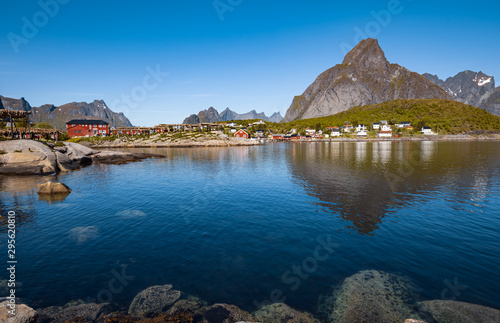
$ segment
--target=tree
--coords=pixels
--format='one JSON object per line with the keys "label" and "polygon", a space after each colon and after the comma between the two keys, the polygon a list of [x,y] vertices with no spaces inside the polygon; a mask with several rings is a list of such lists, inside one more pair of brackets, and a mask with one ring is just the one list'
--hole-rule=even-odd
{"label": "tree", "polygon": [[34,128],[45,129],[54,129],[49,123],[45,122],[41,122],[36,124],[35,123]]}

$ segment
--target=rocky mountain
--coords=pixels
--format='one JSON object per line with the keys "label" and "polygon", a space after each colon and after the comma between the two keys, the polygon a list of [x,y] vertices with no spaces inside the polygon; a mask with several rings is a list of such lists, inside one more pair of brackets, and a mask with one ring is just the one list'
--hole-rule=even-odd
{"label": "rocky mountain", "polygon": [[285,122],[296,120],[332,115],[346,110],[352,107],[385,102],[397,99],[452,99],[445,91],[422,76],[399,65],[389,63],[385,56],[376,39],[369,38],[362,41],[346,55],[343,62],[324,72],[307,88],[303,94],[294,98],[283,120]]}
{"label": "rocky mountain", "polygon": [[493,114],[500,115],[499,108],[499,92],[500,90],[495,88],[495,81],[493,76],[486,75],[482,72],[475,72],[467,70],[459,73],[452,77],[447,78],[446,81],[441,80],[438,76],[426,73],[421,76],[423,76],[430,81],[444,89],[454,100],[477,107],[482,108]]}
{"label": "rocky mountain", "polygon": [[95,118],[109,122],[110,126],[118,127],[125,126],[133,126],[128,118],[122,113],[116,113],[109,109],[103,100],[96,100],[90,103],[82,102],[73,102],[59,106],[55,106],[50,104],[43,105],[39,107],[32,107],[24,98],[16,99],[0,96],[4,109],[31,111],[30,120],[32,123],[47,122],[55,128],[61,129],[65,129],[65,123],[73,119],[91,119]]}
{"label": "rocky mountain", "polygon": [[263,113],[258,113],[254,110],[243,114],[239,114],[227,108],[219,114],[215,108],[211,107],[209,109],[201,111],[197,114],[194,114],[185,119],[183,123],[186,124],[211,123],[214,122],[236,120],[259,119],[270,122],[280,122],[283,118],[279,112],[277,112],[268,117]]}

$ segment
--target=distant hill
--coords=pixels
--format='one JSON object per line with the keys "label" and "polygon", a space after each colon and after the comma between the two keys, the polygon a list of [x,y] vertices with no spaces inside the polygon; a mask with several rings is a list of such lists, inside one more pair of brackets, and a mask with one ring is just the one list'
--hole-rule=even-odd
{"label": "distant hill", "polygon": [[386,120],[393,123],[407,121],[411,121],[416,131],[423,126],[428,126],[434,129],[438,127],[441,131],[454,134],[479,130],[492,131],[500,131],[500,117],[492,114],[482,109],[451,100],[427,99],[401,99],[379,104],[355,107],[343,112],[331,116],[292,121],[282,125],[287,128],[295,128],[300,129],[306,127],[314,127],[319,124],[323,127],[334,126],[342,126],[346,120],[353,123],[370,125],[375,122]]}
{"label": "distant hill", "polygon": [[50,104],[43,105],[39,107],[32,107],[24,98],[16,99],[0,96],[4,108],[14,110],[31,111],[30,120],[33,123],[46,122],[50,124],[55,128],[65,130],[65,123],[73,119],[98,119],[106,121],[112,126],[116,127],[127,126],[133,126],[128,118],[122,113],[116,113],[109,109],[103,100],[96,100],[90,103],[82,102],[73,102],[59,106],[55,106]]}
{"label": "distant hill", "polygon": [[268,117],[263,113],[258,113],[254,110],[243,114],[239,114],[227,108],[219,114],[215,108],[211,107],[209,109],[200,111],[198,114],[194,114],[186,118],[183,123],[186,124],[212,123],[215,122],[236,120],[259,119],[270,122],[280,122],[283,118],[279,112],[277,112]]}
{"label": "distant hill", "polygon": [[500,104],[499,99],[500,87],[495,88],[495,80],[493,76],[486,75],[482,72],[475,72],[467,70],[459,73],[452,77],[447,78],[446,81],[441,80],[438,76],[426,73],[421,75],[427,79],[445,90],[454,100],[481,108],[493,114],[500,115]]}
{"label": "distant hill", "polygon": [[283,122],[301,119],[306,119],[336,114],[355,106],[381,103],[397,99],[452,99],[443,89],[429,81],[419,74],[411,71],[399,65],[389,63],[385,56],[376,39],[369,38],[362,41],[344,57],[343,63],[335,66],[324,72],[307,88],[303,94],[295,97],[286,113]]}

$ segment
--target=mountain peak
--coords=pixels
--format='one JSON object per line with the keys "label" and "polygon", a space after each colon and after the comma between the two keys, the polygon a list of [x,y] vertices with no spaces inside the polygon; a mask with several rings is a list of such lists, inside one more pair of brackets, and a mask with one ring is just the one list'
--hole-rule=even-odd
{"label": "mountain peak", "polygon": [[360,67],[373,67],[373,65],[385,65],[388,63],[385,54],[379,45],[378,40],[372,38],[368,38],[363,40],[359,43],[346,55],[344,59],[343,64],[354,64]]}

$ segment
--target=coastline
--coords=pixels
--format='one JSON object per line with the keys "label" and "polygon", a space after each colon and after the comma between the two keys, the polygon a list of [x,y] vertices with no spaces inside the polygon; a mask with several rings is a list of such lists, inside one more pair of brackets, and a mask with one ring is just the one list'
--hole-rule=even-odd
{"label": "coastline", "polygon": [[263,141],[259,141],[247,139],[239,139],[231,138],[215,140],[185,140],[173,142],[168,140],[162,141],[155,139],[144,140],[140,139],[124,141],[120,139],[113,141],[102,141],[94,143],[88,142],[81,142],[84,146],[97,149],[122,148],[193,148],[216,147],[256,146],[270,143],[283,142],[295,143],[298,142],[302,143],[307,142],[388,142],[413,141],[500,141],[500,134],[480,135],[468,135],[444,135],[420,136],[393,138],[347,138],[309,139],[289,140],[283,141],[267,139]]}

